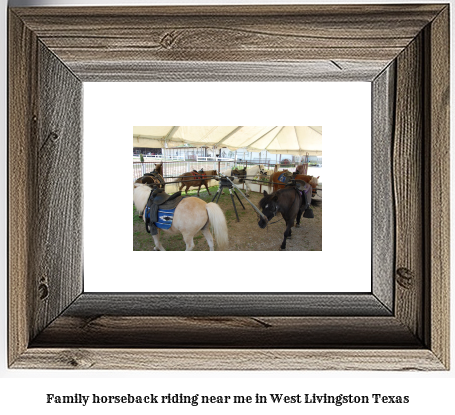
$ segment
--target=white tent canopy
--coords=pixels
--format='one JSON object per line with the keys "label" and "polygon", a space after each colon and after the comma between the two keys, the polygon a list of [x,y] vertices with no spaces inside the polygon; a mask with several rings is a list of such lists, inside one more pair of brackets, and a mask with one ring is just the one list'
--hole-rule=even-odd
{"label": "white tent canopy", "polygon": [[273,154],[308,155],[322,155],[322,126],[316,126],[134,126],[133,131],[133,147],[162,148],[172,148],[187,143],[197,147],[204,146],[221,148],[226,147],[232,150],[244,148],[250,151],[259,151],[266,150]]}

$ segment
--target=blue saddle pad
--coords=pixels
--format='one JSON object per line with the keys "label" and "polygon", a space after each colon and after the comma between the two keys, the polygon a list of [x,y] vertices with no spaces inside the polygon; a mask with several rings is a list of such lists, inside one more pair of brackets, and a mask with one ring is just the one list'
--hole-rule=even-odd
{"label": "blue saddle pad", "polygon": [[162,229],[169,229],[172,225],[172,223],[174,215],[175,208],[173,209],[159,209],[158,212],[158,220],[155,224],[156,227]]}
{"label": "blue saddle pad", "polygon": [[287,182],[286,181],[286,177],[284,172],[283,174],[282,174],[278,177],[278,181],[282,182],[283,183]]}

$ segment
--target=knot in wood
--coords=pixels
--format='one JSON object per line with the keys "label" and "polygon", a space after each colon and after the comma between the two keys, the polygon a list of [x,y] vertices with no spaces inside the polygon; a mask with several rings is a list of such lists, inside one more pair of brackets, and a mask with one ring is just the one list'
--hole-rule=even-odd
{"label": "knot in wood", "polygon": [[73,350],[71,351],[64,351],[61,356],[61,359],[65,366],[65,367],[81,369],[87,369],[91,368],[94,364],[89,354],[86,352],[79,350]]}
{"label": "knot in wood", "polygon": [[175,31],[168,33],[167,33],[161,38],[160,43],[161,46],[166,49],[170,49],[178,36]]}
{"label": "knot in wood", "polygon": [[38,287],[38,294],[40,299],[44,301],[45,300],[48,298],[49,294],[49,288],[46,282],[41,282]]}
{"label": "knot in wood", "polygon": [[59,137],[59,135],[55,132],[51,132],[48,137],[52,142],[54,142],[58,141]]}
{"label": "knot in wood", "polygon": [[405,268],[398,268],[396,274],[396,280],[398,284],[402,287],[406,289],[410,289],[413,285],[414,279],[414,275],[409,269]]}

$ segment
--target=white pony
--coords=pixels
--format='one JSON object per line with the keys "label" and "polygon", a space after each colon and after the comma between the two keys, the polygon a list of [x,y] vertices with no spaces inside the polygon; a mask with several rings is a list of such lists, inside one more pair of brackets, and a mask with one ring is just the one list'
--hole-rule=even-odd
{"label": "white pony", "polygon": [[[265,168],[264,165],[255,165],[251,167],[246,169],[246,175],[248,179],[252,179],[261,172],[265,172]],[[244,181],[246,189],[245,196],[249,197],[250,188],[249,185],[249,180]],[[222,173],[227,176],[231,176],[232,169],[229,169],[222,172]],[[232,182],[238,185],[240,183],[240,179],[237,177]]]}
{"label": "white pony", "polygon": [[[195,197],[188,197],[183,199],[177,206],[174,212],[174,218],[171,226],[168,230],[158,229],[158,235],[152,235],[155,245],[155,250],[165,250],[159,240],[160,231],[173,234],[177,233],[181,233],[186,244],[186,250],[190,252],[194,247],[193,237],[198,231],[202,231],[209,245],[210,251],[214,251],[214,239],[210,231],[209,226],[211,227],[219,250],[226,250],[228,246],[228,231],[225,217],[223,212],[217,204],[213,203],[207,203],[200,199]],[[150,187],[145,184],[135,183],[133,193],[133,202],[140,215],[143,213],[152,190]]]}

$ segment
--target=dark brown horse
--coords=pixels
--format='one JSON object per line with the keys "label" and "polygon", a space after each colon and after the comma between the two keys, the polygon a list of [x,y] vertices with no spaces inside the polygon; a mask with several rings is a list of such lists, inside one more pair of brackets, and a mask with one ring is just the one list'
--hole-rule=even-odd
{"label": "dark brown horse", "polygon": [[157,185],[158,188],[164,188],[163,170],[163,166],[161,162],[160,164],[155,164],[155,168],[152,172],[144,174],[145,175],[141,177],[136,180],[135,183],[141,183],[151,185]]}
{"label": "dark brown horse", "polygon": [[294,221],[296,221],[296,227],[300,227],[300,220],[303,212],[305,217],[310,218],[314,217],[313,212],[305,198],[304,193],[293,187],[289,186],[269,194],[265,191],[263,192],[264,196],[259,203],[259,207],[267,218],[266,221],[262,216],[258,223],[260,228],[265,228],[270,220],[280,212],[286,224],[286,229],[284,233],[284,238],[280,248],[280,250],[286,250],[286,239],[291,237],[291,229],[294,225]]}
{"label": "dark brown horse", "polygon": [[185,192],[187,195],[189,187],[198,187],[197,195],[199,198],[199,194],[201,186],[204,185],[207,190],[208,194],[211,195],[208,186],[208,182],[213,178],[211,177],[218,174],[216,170],[209,170],[204,172],[202,171],[197,172],[195,171],[185,173],[179,176],[177,180],[180,183],[179,188],[180,192],[185,186]]}
{"label": "dark brown horse", "polygon": [[307,175],[297,174],[292,175],[292,173],[286,170],[284,171],[280,171],[273,173],[269,182],[273,183],[273,190],[276,191],[284,188],[288,180],[282,184],[275,184],[279,182],[279,177],[284,173],[289,172],[289,179],[302,180],[311,185],[312,189],[312,196],[314,197],[317,191],[318,181],[319,175],[318,177]]}

